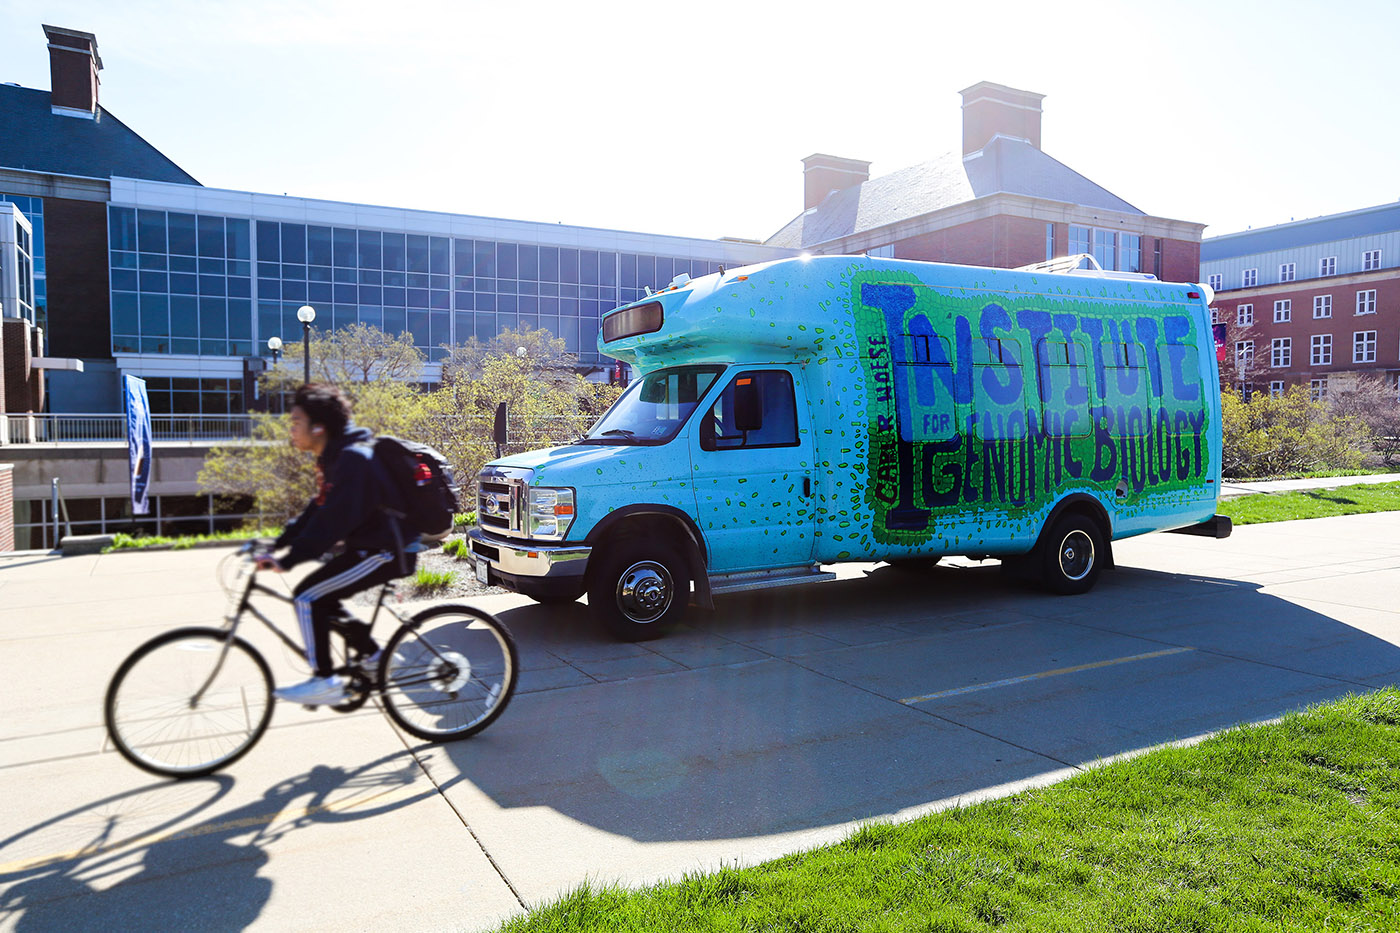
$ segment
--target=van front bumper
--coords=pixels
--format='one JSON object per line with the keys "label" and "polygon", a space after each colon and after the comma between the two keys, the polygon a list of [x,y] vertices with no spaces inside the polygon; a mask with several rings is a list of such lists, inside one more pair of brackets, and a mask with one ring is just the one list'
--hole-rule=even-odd
{"label": "van front bumper", "polygon": [[489,535],[474,527],[467,534],[470,558],[478,580],[487,585],[499,585],[529,595],[528,591],[544,589],[582,592],[591,546],[526,542]]}

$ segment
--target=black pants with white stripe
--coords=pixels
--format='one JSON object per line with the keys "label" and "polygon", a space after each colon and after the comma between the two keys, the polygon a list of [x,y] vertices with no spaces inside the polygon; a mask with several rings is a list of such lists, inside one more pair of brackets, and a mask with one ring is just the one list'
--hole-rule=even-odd
{"label": "black pants with white stripe", "polygon": [[[335,557],[300,581],[293,591],[293,605],[307,650],[307,658],[316,677],[331,675],[333,663],[329,648],[329,636],[333,624],[350,618],[341,605],[343,599],[406,574],[393,551],[351,551]],[[347,642],[361,652],[371,653],[377,648],[366,625],[355,620],[342,626]],[[416,555],[408,554],[407,572],[413,572]]]}

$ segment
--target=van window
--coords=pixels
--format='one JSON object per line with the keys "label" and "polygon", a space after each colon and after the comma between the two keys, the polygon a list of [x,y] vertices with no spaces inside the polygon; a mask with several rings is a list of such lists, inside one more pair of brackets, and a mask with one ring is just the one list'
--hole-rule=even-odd
{"label": "van window", "polygon": [[1037,346],[1037,357],[1042,431],[1049,437],[1066,437],[1089,436],[1092,426],[1087,414],[1089,403],[1088,349],[1078,342],[1048,339],[1042,339]]}
{"label": "van window", "polygon": [[724,369],[719,366],[684,366],[653,371],[634,381],[627,390],[579,442],[587,444],[645,445],[663,444],[675,436]]}
{"label": "van window", "polygon": [[738,372],[724,389],[702,425],[701,445],[704,450],[720,450],[794,446],[799,445],[794,388],[791,374],[784,370]]}

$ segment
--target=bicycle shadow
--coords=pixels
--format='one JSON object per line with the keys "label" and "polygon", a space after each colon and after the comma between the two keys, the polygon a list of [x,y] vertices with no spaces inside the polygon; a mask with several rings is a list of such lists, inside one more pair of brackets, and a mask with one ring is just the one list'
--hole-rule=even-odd
{"label": "bicycle shadow", "polygon": [[273,893],[273,880],[261,874],[274,859],[275,845],[286,836],[315,822],[360,820],[395,810],[437,794],[431,783],[417,792],[405,792],[421,772],[412,753],[403,751],[352,768],[322,766],[269,788],[259,797],[224,812],[217,809],[234,795],[236,780],[227,774],[178,782],[154,782],[78,806],[0,840],[0,925],[18,930],[110,931],[114,929],[166,929],[243,930],[256,921]]}
{"label": "bicycle shadow", "polygon": [[[460,773],[502,808],[545,807],[589,826],[640,841],[712,840],[806,830],[904,812],[1107,757],[1252,721],[1400,680],[1400,647],[1241,581],[1125,568],[1106,576],[1093,593],[1059,600],[1011,582],[994,567],[944,567],[915,578],[883,566],[864,577],[783,592],[722,598],[717,612],[662,640],[625,648],[625,662],[658,671],[648,676],[545,689],[532,688],[532,676],[552,655],[582,667],[607,644],[578,612],[565,624],[557,611],[535,605],[501,612],[524,650],[520,690],[502,720],[478,740],[442,749]],[[998,686],[909,704],[905,699],[988,682]],[[707,654],[721,663],[687,667],[681,661]],[[1080,665],[1080,673],[1041,676]]]}

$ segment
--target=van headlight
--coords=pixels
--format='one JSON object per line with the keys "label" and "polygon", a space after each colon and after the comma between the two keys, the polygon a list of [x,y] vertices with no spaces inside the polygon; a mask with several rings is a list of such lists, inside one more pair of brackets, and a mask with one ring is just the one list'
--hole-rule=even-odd
{"label": "van headlight", "polygon": [[528,500],[528,537],[552,540],[564,540],[575,516],[575,492],[573,488],[530,487]]}

